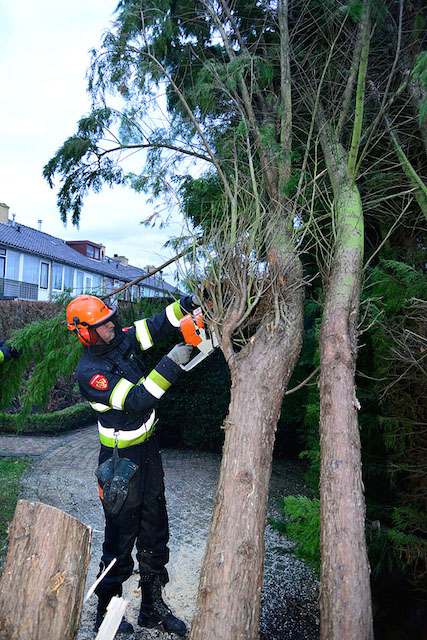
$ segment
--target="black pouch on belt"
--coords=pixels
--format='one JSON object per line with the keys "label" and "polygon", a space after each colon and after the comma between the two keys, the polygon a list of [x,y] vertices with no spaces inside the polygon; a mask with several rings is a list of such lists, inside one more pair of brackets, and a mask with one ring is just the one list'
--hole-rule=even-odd
{"label": "black pouch on belt", "polygon": [[129,491],[129,482],[138,469],[138,465],[126,458],[122,458],[118,456],[117,436],[112,458],[110,458],[99,466],[95,472],[95,474],[103,485],[103,503],[106,510],[115,515],[119,513],[125,501]]}

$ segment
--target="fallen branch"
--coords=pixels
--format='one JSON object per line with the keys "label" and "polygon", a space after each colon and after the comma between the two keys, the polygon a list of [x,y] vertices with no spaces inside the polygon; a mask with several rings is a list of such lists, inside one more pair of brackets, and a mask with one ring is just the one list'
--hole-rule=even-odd
{"label": "fallen branch", "polygon": [[[155,269],[146,274],[142,275],[125,285],[111,292],[99,297],[103,300],[117,294],[146,279],[152,276],[165,268],[185,255],[194,248],[193,246],[189,247],[174,257],[165,262]],[[200,245],[202,242],[200,239],[196,244],[196,246]]]}

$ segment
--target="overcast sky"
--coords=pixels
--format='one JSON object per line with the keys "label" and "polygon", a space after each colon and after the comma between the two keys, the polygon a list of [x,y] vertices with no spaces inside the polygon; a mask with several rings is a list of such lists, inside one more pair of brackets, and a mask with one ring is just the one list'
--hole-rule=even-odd
{"label": "overcast sky", "polygon": [[[79,229],[68,223],[67,228],[62,224],[56,204],[56,190],[51,190],[42,176],[43,167],[67,137],[75,133],[77,120],[91,109],[87,94],[85,74],[89,64],[89,50],[98,45],[103,32],[111,23],[118,0],[74,0],[70,3],[56,0],[0,0],[0,64],[1,72],[0,95],[0,200],[10,207],[9,215],[15,213],[17,222],[36,228],[38,220],[42,220],[42,230],[63,239],[91,240],[105,245],[107,255],[119,254],[127,256],[132,264],[141,267],[151,264],[158,266],[172,255],[171,251],[161,247],[168,238],[180,234],[181,226],[178,222],[165,230],[147,228],[139,224],[153,212],[144,197],[121,187],[105,188],[100,195],[90,194],[84,204]],[[175,269],[169,268],[165,274],[171,282]]]}

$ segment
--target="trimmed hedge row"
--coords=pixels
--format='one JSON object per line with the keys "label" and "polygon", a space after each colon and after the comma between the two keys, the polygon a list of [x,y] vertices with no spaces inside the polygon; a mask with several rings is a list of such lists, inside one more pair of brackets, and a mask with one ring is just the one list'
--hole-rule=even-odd
{"label": "trimmed hedge row", "polygon": [[7,340],[11,338],[14,330],[22,328],[32,322],[49,319],[57,315],[60,311],[60,307],[56,303],[34,301],[12,300],[0,300],[0,339]]}
{"label": "trimmed hedge row", "polygon": [[0,414],[0,432],[13,434],[22,433],[32,434],[51,433],[58,433],[89,424],[95,421],[95,417],[94,412],[88,402],[83,402],[68,408],[50,413],[31,414],[25,426],[18,429],[17,424],[17,414],[8,414],[4,413]]}

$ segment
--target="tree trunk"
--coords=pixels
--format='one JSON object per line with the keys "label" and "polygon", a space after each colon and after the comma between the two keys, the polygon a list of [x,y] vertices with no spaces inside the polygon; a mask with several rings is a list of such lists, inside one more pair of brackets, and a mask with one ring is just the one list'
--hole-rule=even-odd
{"label": "tree trunk", "polygon": [[233,357],[231,399],[228,416],[224,425],[226,431],[220,477],[215,499],[211,525],[201,572],[196,611],[191,630],[190,640],[256,640],[258,636],[260,601],[264,567],[264,537],[273,447],[277,422],[284,393],[301,348],[303,309],[302,288],[288,308],[288,322],[271,323],[259,330],[251,342]]}
{"label": "tree trunk", "polygon": [[73,517],[55,508],[36,502],[20,500],[17,505],[9,536],[9,550],[0,585],[0,639],[39,640],[70,640],[76,638],[79,625],[86,575],[90,557],[91,530]]}
{"label": "tree trunk", "polygon": [[[426,98],[426,90],[419,78],[414,77],[413,70],[414,65],[408,50],[404,50],[400,58],[400,65],[404,76],[408,76],[407,90],[414,110],[416,119],[424,146],[425,152],[427,156],[427,115],[421,121],[420,117],[421,107],[423,102]],[[414,40],[417,38],[412,34]]]}
{"label": "tree trunk", "polygon": [[321,456],[320,491],[321,526],[321,640],[368,640],[373,638],[369,569],[365,536],[365,509],[361,468],[361,450],[357,412],[359,407],[354,380],[357,354],[357,328],[363,252],[363,210],[357,187],[347,176],[346,156],[341,146],[334,141],[332,130],[324,124],[320,133],[323,150],[334,189],[337,234],[331,269],[328,281],[321,329],[319,339],[321,373],[320,380],[320,434]]}

